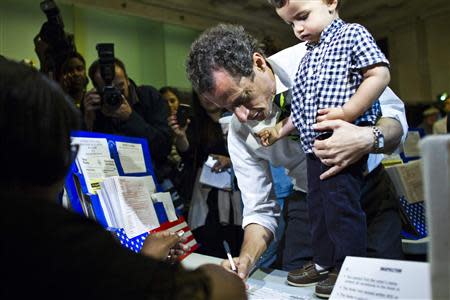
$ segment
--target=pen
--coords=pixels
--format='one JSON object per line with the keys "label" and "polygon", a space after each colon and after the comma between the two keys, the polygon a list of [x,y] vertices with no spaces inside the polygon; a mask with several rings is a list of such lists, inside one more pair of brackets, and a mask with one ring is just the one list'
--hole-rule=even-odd
{"label": "pen", "polygon": [[237,269],[235,265],[230,252],[231,252],[228,244],[227,241],[224,240],[223,243],[227,256],[231,266],[232,271],[236,272],[237,274]]}

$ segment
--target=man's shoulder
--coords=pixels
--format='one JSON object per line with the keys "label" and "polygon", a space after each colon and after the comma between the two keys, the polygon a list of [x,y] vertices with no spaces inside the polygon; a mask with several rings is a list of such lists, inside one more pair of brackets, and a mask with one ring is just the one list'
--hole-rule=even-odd
{"label": "man's shoulder", "polygon": [[154,87],[150,85],[140,85],[136,88],[139,93],[151,94],[155,94],[159,95],[159,91]]}
{"label": "man's shoulder", "polygon": [[136,86],[136,92],[140,102],[145,105],[145,104],[149,104],[165,102],[163,98],[161,96],[158,90],[154,87],[150,85],[139,85],[141,86]]}
{"label": "man's shoulder", "polygon": [[274,63],[282,67],[285,65],[292,65],[293,60],[297,59],[299,60],[305,55],[306,51],[306,43],[302,42],[292,46],[284,49],[268,57],[268,61],[271,63]]}
{"label": "man's shoulder", "polygon": [[301,60],[306,54],[306,43],[303,42],[280,51],[273,55],[267,58],[267,60],[270,64],[274,72],[286,86],[290,87],[291,85],[290,81],[294,78]]}

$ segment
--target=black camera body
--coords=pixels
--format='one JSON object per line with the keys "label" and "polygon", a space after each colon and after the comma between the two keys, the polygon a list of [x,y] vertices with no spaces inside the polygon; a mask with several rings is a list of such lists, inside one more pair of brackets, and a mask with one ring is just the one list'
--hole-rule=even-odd
{"label": "black camera body", "polygon": [[76,52],[75,44],[73,39],[73,35],[67,34],[64,30],[64,24],[58,8],[53,0],[45,0],[40,3],[40,7],[47,17],[47,21],[43,24],[39,33],[39,37],[47,44],[49,45],[48,53],[46,55],[46,64],[49,71],[58,72],[63,63],[69,58],[71,54]]}
{"label": "black camera body", "polygon": [[104,86],[102,90],[98,91],[101,97],[102,101],[102,105],[107,105],[111,110],[115,110],[122,104],[123,100],[122,94],[118,88],[112,84],[115,76],[115,66],[114,47],[114,43],[100,43],[96,45],[97,53],[98,51],[99,62],[100,74],[104,82]]}

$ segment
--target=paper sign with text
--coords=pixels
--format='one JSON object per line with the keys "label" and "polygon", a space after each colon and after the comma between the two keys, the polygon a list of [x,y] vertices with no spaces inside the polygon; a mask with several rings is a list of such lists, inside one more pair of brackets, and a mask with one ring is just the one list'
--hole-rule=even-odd
{"label": "paper sign with text", "polygon": [[431,299],[430,278],[430,269],[428,263],[408,261],[353,257],[347,257],[345,260],[332,293],[330,299]]}

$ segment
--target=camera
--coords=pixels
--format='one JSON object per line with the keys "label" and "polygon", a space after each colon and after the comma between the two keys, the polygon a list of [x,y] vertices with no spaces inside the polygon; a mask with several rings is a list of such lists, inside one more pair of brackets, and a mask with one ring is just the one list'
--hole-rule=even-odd
{"label": "camera", "polygon": [[107,105],[113,110],[117,109],[122,103],[123,99],[122,94],[118,88],[112,84],[115,76],[115,65],[114,48],[114,44],[110,43],[100,43],[96,45],[97,53],[98,51],[99,62],[100,74],[104,82],[104,86],[102,90],[98,91],[101,97],[102,101],[102,105]]}
{"label": "camera", "polygon": [[72,53],[76,52],[76,48],[73,39],[73,35],[67,34],[64,30],[64,24],[59,9],[53,0],[45,0],[40,3],[40,7],[46,16],[48,20],[43,24],[39,33],[39,37],[49,46],[48,52],[46,54],[46,64],[49,71],[58,72],[61,66]]}

